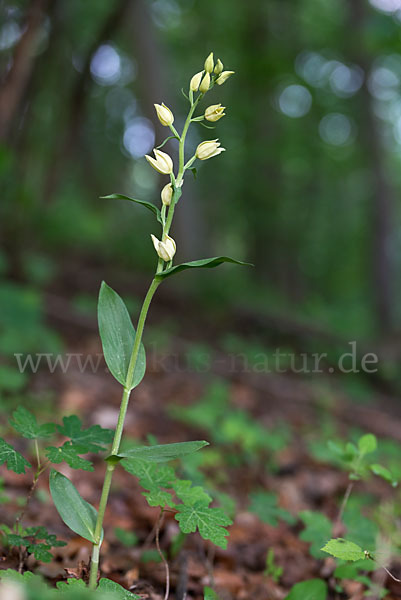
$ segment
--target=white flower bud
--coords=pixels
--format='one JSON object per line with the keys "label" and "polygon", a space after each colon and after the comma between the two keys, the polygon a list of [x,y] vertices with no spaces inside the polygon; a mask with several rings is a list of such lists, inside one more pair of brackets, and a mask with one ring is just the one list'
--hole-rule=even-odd
{"label": "white flower bud", "polygon": [[176,244],[174,240],[169,236],[165,236],[163,241],[158,240],[152,233],[151,235],[152,241],[155,249],[158,255],[163,261],[168,262],[172,260],[176,252]]}
{"label": "white flower bud", "polygon": [[153,168],[157,171],[162,174],[168,174],[172,173],[173,169],[173,162],[171,158],[168,154],[156,149],[153,150],[153,151],[156,158],[150,157],[149,155],[145,155],[146,159]]}
{"label": "white flower bud", "polygon": [[168,126],[173,124],[174,120],[174,116],[171,110],[163,103],[161,105],[159,104],[154,104],[158,118],[162,125],[164,126]]}
{"label": "white flower bud", "polygon": [[205,61],[204,66],[205,71],[210,74],[211,73],[212,73],[214,67],[213,52],[211,52]]}
{"label": "white flower bud", "polygon": [[223,70],[223,64],[221,60],[219,59],[218,58],[216,65],[214,69],[214,73],[217,75],[219,75]]}
{"label": "white flower bud", "polygon": [[216,104],[218,105],[212,105],[207,108],[206,109],[204,115],[207,121],[215,122],[217,121],[225,115],[224,110],[226,109],[220,104]]}
{"label": "white flower bud", "polygon": [[190,90],[194,92],[198,91],[201,80],[203,75],[203,71],[197,73],[191,78],[190,85]]}
{"label": "white flower bud", "polygon": [[161,192],[161,199],[163,204],[167,206],[170,206],[172,198],[173,193],[173,189],[171,183],[167,183],[163,188]]}
{"label": "white flower bud", "polygon": [[223,71],[219,76],[216,81],[216,82],[218,85],[222,85],[231,75],[235,73],[234,71]]}
{"label": "white flower bud", "polygon": [[220,142],[216,139],[217,140],[205,141],[199,144],[196,150],[195,154],[198,159],[202,160],[206,160],[213,157],[218,155],[226,149],[220,147]]}
{"label": "white flower bud", "polygon": [[209,90],[210,84],[210,74],[207,72],[206,72],[203,78],[199,87],[199,91],[203,93],[205,93]]}

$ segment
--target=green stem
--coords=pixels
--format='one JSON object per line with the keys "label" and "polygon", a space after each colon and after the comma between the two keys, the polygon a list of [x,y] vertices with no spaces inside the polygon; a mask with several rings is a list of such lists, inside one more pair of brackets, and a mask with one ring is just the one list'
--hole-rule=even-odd
{"label": "green stem", "polygon": [[[159,259],[155,276],[152,281],[144,300],[138,321],[134,344],[128,368],[126,380],[122,397],[118,419],[111,450],[111,456],[118,455],[131,391],[145,323],[150,304],[154,294],[161,281],[156,277],[159,272],[163,270],[163,261]],[[118,461],[108,460],[101,496],[95,528],[92,552],[89,585],[89,589],[95,589],[97,585],[100,549],[102,538],[103,523],[115,467]],[[174,213],[175,205],[181,195],[181,189],[185,164],[185,140],[192,116],[199,101],[204,94],[199,94],[196,100],[192,103],[179,140],[179,167],[176,179],[172,173],[171,177],[174,189],[174,195],[168,211],[167,218],[163,218],[163,238],[169,233]],[[172,128],[174,135],[177,132]]]}
{"label": "green stem", "polygon": [[[123,393],[120,408],[118,420],[111,449],[111,455],[117,455],[119,451],[128,404],[136,365],[139,353],[145,322],[151,301],[160,281],[154,278],[145,297],[139,317],[135,339],[130,361],[127,372],[126,383]],[[97,584],[100,550],[103,522],[109,496],[114,469],[117,463],[109,462],[107,466],[98,512],[94,535],[95,542],[93,543],[89,587],[91,589],[95,589]]]}

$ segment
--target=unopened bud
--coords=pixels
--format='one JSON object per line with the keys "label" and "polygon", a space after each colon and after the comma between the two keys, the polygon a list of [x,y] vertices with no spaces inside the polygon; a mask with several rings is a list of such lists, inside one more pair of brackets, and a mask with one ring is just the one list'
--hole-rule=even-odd
{"label": "unopened bud", "polygon": [[203,78],[199,87],[199,91],[203,93],[205,93],[209,90],[210,84],[210,74],[207,72],[206,72]]}
{"label": "unopened bud", "polygon": [[190,90],[194,92],[198,91],[201,80],[203,75],[203,71],[197,73],[191,78],[190,85]]}
{"label": "unopened bud", "polygon": [[210,74],[211,73],[212,73],[214,67],[213,52],[211,52],[205,61],[204,66],[206,72]]}
{"label": "unopened bud", "polygon": [[168,126],[173,124],[174,120],[174,116],[171,110],[163,103],[161,105],[159,104],[154,104],[158,118],[162,125],[164,126]]}
{"label": "unopened bud", "polygon": [[202,160],[206,160],[215,156],[226,150],[220,146],[220,142],[216,139],[217,140],[205,141],[199,144],[196,150],[195,154],[198,159]]}
{"label": "unopened bud", "polygon": [[158,240],[152,233],[151,235],[152,241],[155,249],[158,255],[163,261],[168,262],[172,260],[176,252],[176,244],[174,240],[170,236],[166,235],[163,241]]}
{"label": "unopened bud", "polygon": [[234,71],[223,71],[219,76],[216,81],[216,82],[218,85],[222,85],[231,75],[235,73]]}
{"label": "unopened bud", "polygon": [[144,155],[146,159],[153,168],[157,171],[162,174],[168,174],[172,173],[173,169],[173,162],[171,158],[168,154],[156,149],[153,150],[155,158],[148,155]]}
{"label": "unopened bud", "polygon": [[216,65],[214,69],[214,73],[217,75],[219,75],[223,70],[223,64],[221,60],[219,59],[218,58]]}
{"label": "unopened bud", "polygon": [[170,206],[172,198],[173,192],[173,191],[171,183],[167,183],[163,188],[161,192],[161,199],[163,204],[167,206]]}
{"label": "unopened bud", "polygon": [[226,109],[220,104],[216,104],[218,105],[212,105],[207,108],[206,109],[204,115],[207,121],[215,122],[217,121],[225,115],[224,110]]}

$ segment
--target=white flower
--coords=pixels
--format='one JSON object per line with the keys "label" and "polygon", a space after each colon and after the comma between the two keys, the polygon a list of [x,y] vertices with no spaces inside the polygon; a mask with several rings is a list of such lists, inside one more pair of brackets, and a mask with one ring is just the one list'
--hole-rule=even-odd
{"label": "white flower", "polygon": [[154,104],[156,111],[159,120],[163,126],[168,126],[173,124],[174,120],[174,116],[171,110],[163,103],[161,105],[159,104]]}
{"label": "white flower", "polygon": [[172,260],[176,252],[176,245],[175,241],[171,237],[167,235],[162,241],[158,240],[152,233],[151,235],[152,241],[156,251],[158,255],[163,261],[168,262]]}
{"label": "white flower", "polygon": [[197,158],[201,160],[205,160],[213,157],[218,155],[226,149],[220,147],[220,142],[216,139],[217,140],[205,141],[199,144],[196,150],[195,154]]}
{"label": "white flower", "polygon": [[171,158],[168,154],[156,149],[153,150],[155,158],[148,156],[150,155],[145,155],[146,159],[153,168],[157,171],[162,174],[168,174],[172,173],[173,169],[173,162]]}

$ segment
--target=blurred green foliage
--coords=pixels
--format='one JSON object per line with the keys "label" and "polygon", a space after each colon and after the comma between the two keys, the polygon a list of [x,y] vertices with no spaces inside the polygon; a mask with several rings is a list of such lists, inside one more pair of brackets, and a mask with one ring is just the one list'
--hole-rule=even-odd
{"label": "blurred green foliage", "polygon": [[[400,14],[382,2],[311,0],[258,0],[252,3],[223,0],[141,0],[137,9],[123,0],[52,2],[40,23],[27,76],[0,149],[0,233],[4,245],[0,267],[6,275],[39,288],[62,282],[66,270],[79,272],[96,265],[147,272],[154,263],[151,216],[122,201],[99,199],[100,195],[118,191],[158,202],[161,183],[142,158],[162,136],[151,103],[164,101],[174,109],[178,126],[181,122],[186,100],[180,94],[212,48],[236,74],[227,85],[212,91],[209,103],[222,102],[227,108],[227,116],[219,122],[217,134],[229,152],[199,167],[199,190],[188,189],[175,230],[181,260],[222,253],[247,258],[256,264],[255,271],[227,269],[221,274],[183,275],[181,284],[206,301],[248,303],[257,310],[279,311],[311,319],[339,333],[370,336],[398,322],[400,291],[399,278],[393,277],[399,267],[399,187],[401,79]],[[1,4],[0,65],[7,76],[30,14],[26,0],[8,0]],[[190,134],[192,147],[211,134],[199,127]],[[165,148],[174,153],[171,141]]]}

